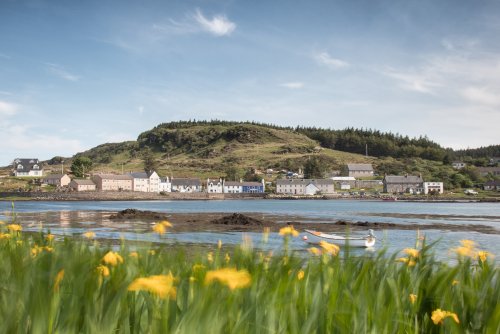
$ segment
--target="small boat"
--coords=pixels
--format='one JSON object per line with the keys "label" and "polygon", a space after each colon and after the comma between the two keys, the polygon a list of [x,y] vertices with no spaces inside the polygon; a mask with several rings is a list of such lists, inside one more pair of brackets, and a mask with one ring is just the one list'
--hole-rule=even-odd
{"label": "small boat", "polygon": [[398,200],[397,197],[383,197],[382,200],[385,201],[396,201]]}
{"label": "small boat", "polygon": [[[342,246],[348,245],[351,247],[373,247],[375,244],[376,238],[371,229],[368,230],[368,235],[363,237],[349,236],[344,236],[336,234],[330,234],[311,230],[305,229],[306,232],[320,239],[326,240],[335,244]],[[309,243],[318,243],[316,242],[308,240],[307,236],[303,236],[303,240]]]}

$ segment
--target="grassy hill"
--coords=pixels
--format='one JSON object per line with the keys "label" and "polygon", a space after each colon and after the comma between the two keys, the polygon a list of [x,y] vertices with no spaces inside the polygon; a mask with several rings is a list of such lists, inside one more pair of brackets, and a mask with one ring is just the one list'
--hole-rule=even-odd
{"label": "grassy hill", "polygon": [[172,126],[176,123],[165,123],[139,135],[137,141],[101,145],[79,154],[90,158],[94,161],[94,171],[110,172],[133,171],[142,170],[145,151],[150,153],[157,163],[157,170],[162,175],[212,177],[225,175],[228,169],[236,168],[241,175],[250,169],[258,170],[275,169],[297,169],[302,167],[309,157],[315,156],[333,169],[340,169],[346,162],[372,162],[376,159],[360,155],[323,148],[315,140],[289,129],[281,129],[248,123],[204,124],[196,123],[179,126]]}

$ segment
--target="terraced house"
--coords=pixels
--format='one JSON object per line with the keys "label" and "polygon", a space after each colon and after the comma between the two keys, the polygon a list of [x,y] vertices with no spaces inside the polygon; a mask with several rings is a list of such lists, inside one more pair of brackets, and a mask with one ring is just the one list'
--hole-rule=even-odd
{"label": "terraced house", "polygon": [[100,174],[96,174],[92,176],[92,180],[96,185],[97,190],[102,191],[133,191],[133,178],[129,175]]}
{"label": "terraced house", "polygon": [[160,193],[160,178],[154,170],[149,172],[133,172],[129,174],[133,179],[133,191],[142,192],[151,192]]}
{"label": "terraced house", "polygon": [[383,182],[383,191],[386,193],[421,193],[424,191],[423,186],[423,180],[421,176],[407,175],[402,176],[392,175],[385,175]]}
{"label": "terraced house", "polygon": [[301,195],[329,194],[334,194],[334,181],[331,179],[280,179],[276,181],[276,193],[280,194]]}

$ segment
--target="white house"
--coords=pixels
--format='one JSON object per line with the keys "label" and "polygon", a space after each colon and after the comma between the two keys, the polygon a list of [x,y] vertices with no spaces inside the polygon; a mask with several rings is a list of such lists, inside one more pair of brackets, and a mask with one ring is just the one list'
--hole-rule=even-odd
{"label": "white house", "polygon": [[223,189],[224,193],[242,193],[243,191],[243,184],[242,182],[232,181],[226,181],[225,180]]}
{"label": "white house", "polygon": [[172,184],[169,179],[168,177],[164,178],[160,178],[159,187],[159,192],[171,192],[172,190]]}
{"label": "white house", "polygon": [[217,179],[209,179],[208,177],[206,185],[206,192],[209,193],[223,193],[223,181],[221,178]]}
{"label": "white house", "polygon": [[425,194],[443,194],[444,191],[443,182],[423,182],[424,195]]}
{"label": "white house", "polygon": [[231,181],[224,181],[223,185],[223,189],[224,193],[265,193],[265,182],[263,178],[261,182],[244,181],[240,180],[239,182]]}
{"label": "white house", "polygon": [[171,188],[172,192],[201,192],[202,188],[200,179],[196,178],[172,178],[171,183]]}
{"label": "white house", "polygon": [[455,161],[453,162],[452,163],[452,167],[455,169],[461,169],[466,167],[468,165],[464,162],[459,161]]}
{"label": "white house", "polygon": [[38,159],[28,159],[16,158],[13,163],[14,172],[14,176],[19,177],[39,177],[43,176],[43,168],[40,163]]}
{"label": "white house", "polygon": [[134,172],[129,174],[133,179],[133,191],[144,192],[153,192],[157,193],[160,191],[159,188],[160,179],[158,175],[155,171],[150,172]]}

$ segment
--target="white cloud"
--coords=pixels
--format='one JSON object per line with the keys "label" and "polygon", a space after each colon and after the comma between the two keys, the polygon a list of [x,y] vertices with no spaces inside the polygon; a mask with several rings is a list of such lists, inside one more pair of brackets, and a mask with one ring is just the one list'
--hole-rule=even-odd
{"label": "white cloud", "polygon": [[472,102],[484,105],[495,106],[500,106],[500,95],[494,93],[483,87],[468,87],[462,90],[462,95],[468,100]]}
{"label": "white cloud", "polygon": [[7,102],[0,100],[0,115],[7,116],[11,116],[17,113],[18,109],[18,106],[15,104]]}
{"label": "white cloud", "polygon": [[236,28],[236,24],[227,19],[224,15],[219,15],[215,16],[211,19],[206,18],[198,8],[193,17],[198,24],[200,28],[214,35],[219,36],[229,36]]}
{"label": "white cloud", "polygon": [[139,106],[138,109],[140,115],[143,115],[144,113],[144,106]]}
{"label": "white cloud", "polygon": [[434,81],[432,77],[429,75],[420,71],[420,73],[416,73],[415,71],[408,71],[404,72],[393,69],[385,70],[384,74],[398,80],[402,83],[402,88],[409,90],[418,92],[422,93],[435,94],[435,89],[442,85],[438,82]]}
{"label": "white cloud", "polygon": [[64,69],[63,67],[57,64],[47,63],[46,64],[46,69],[51,73],[65,80],[72,81],[77,81],[81,78],[80,77],[73,74]]}
{"label": "white cloud", "polygon": [[291,89],[300,89],[304,87],[304,83],[302,82],[288,82],[280,84],[281,87],[283,87]]}
{"label": "white cloud", "polygon": [[339,59],[334,58],[327,52],[322,52],[314,55],[314,59],[320,64],[328,67],[335,70],[345,68],[350,66],[350,64],[349,63]]}

